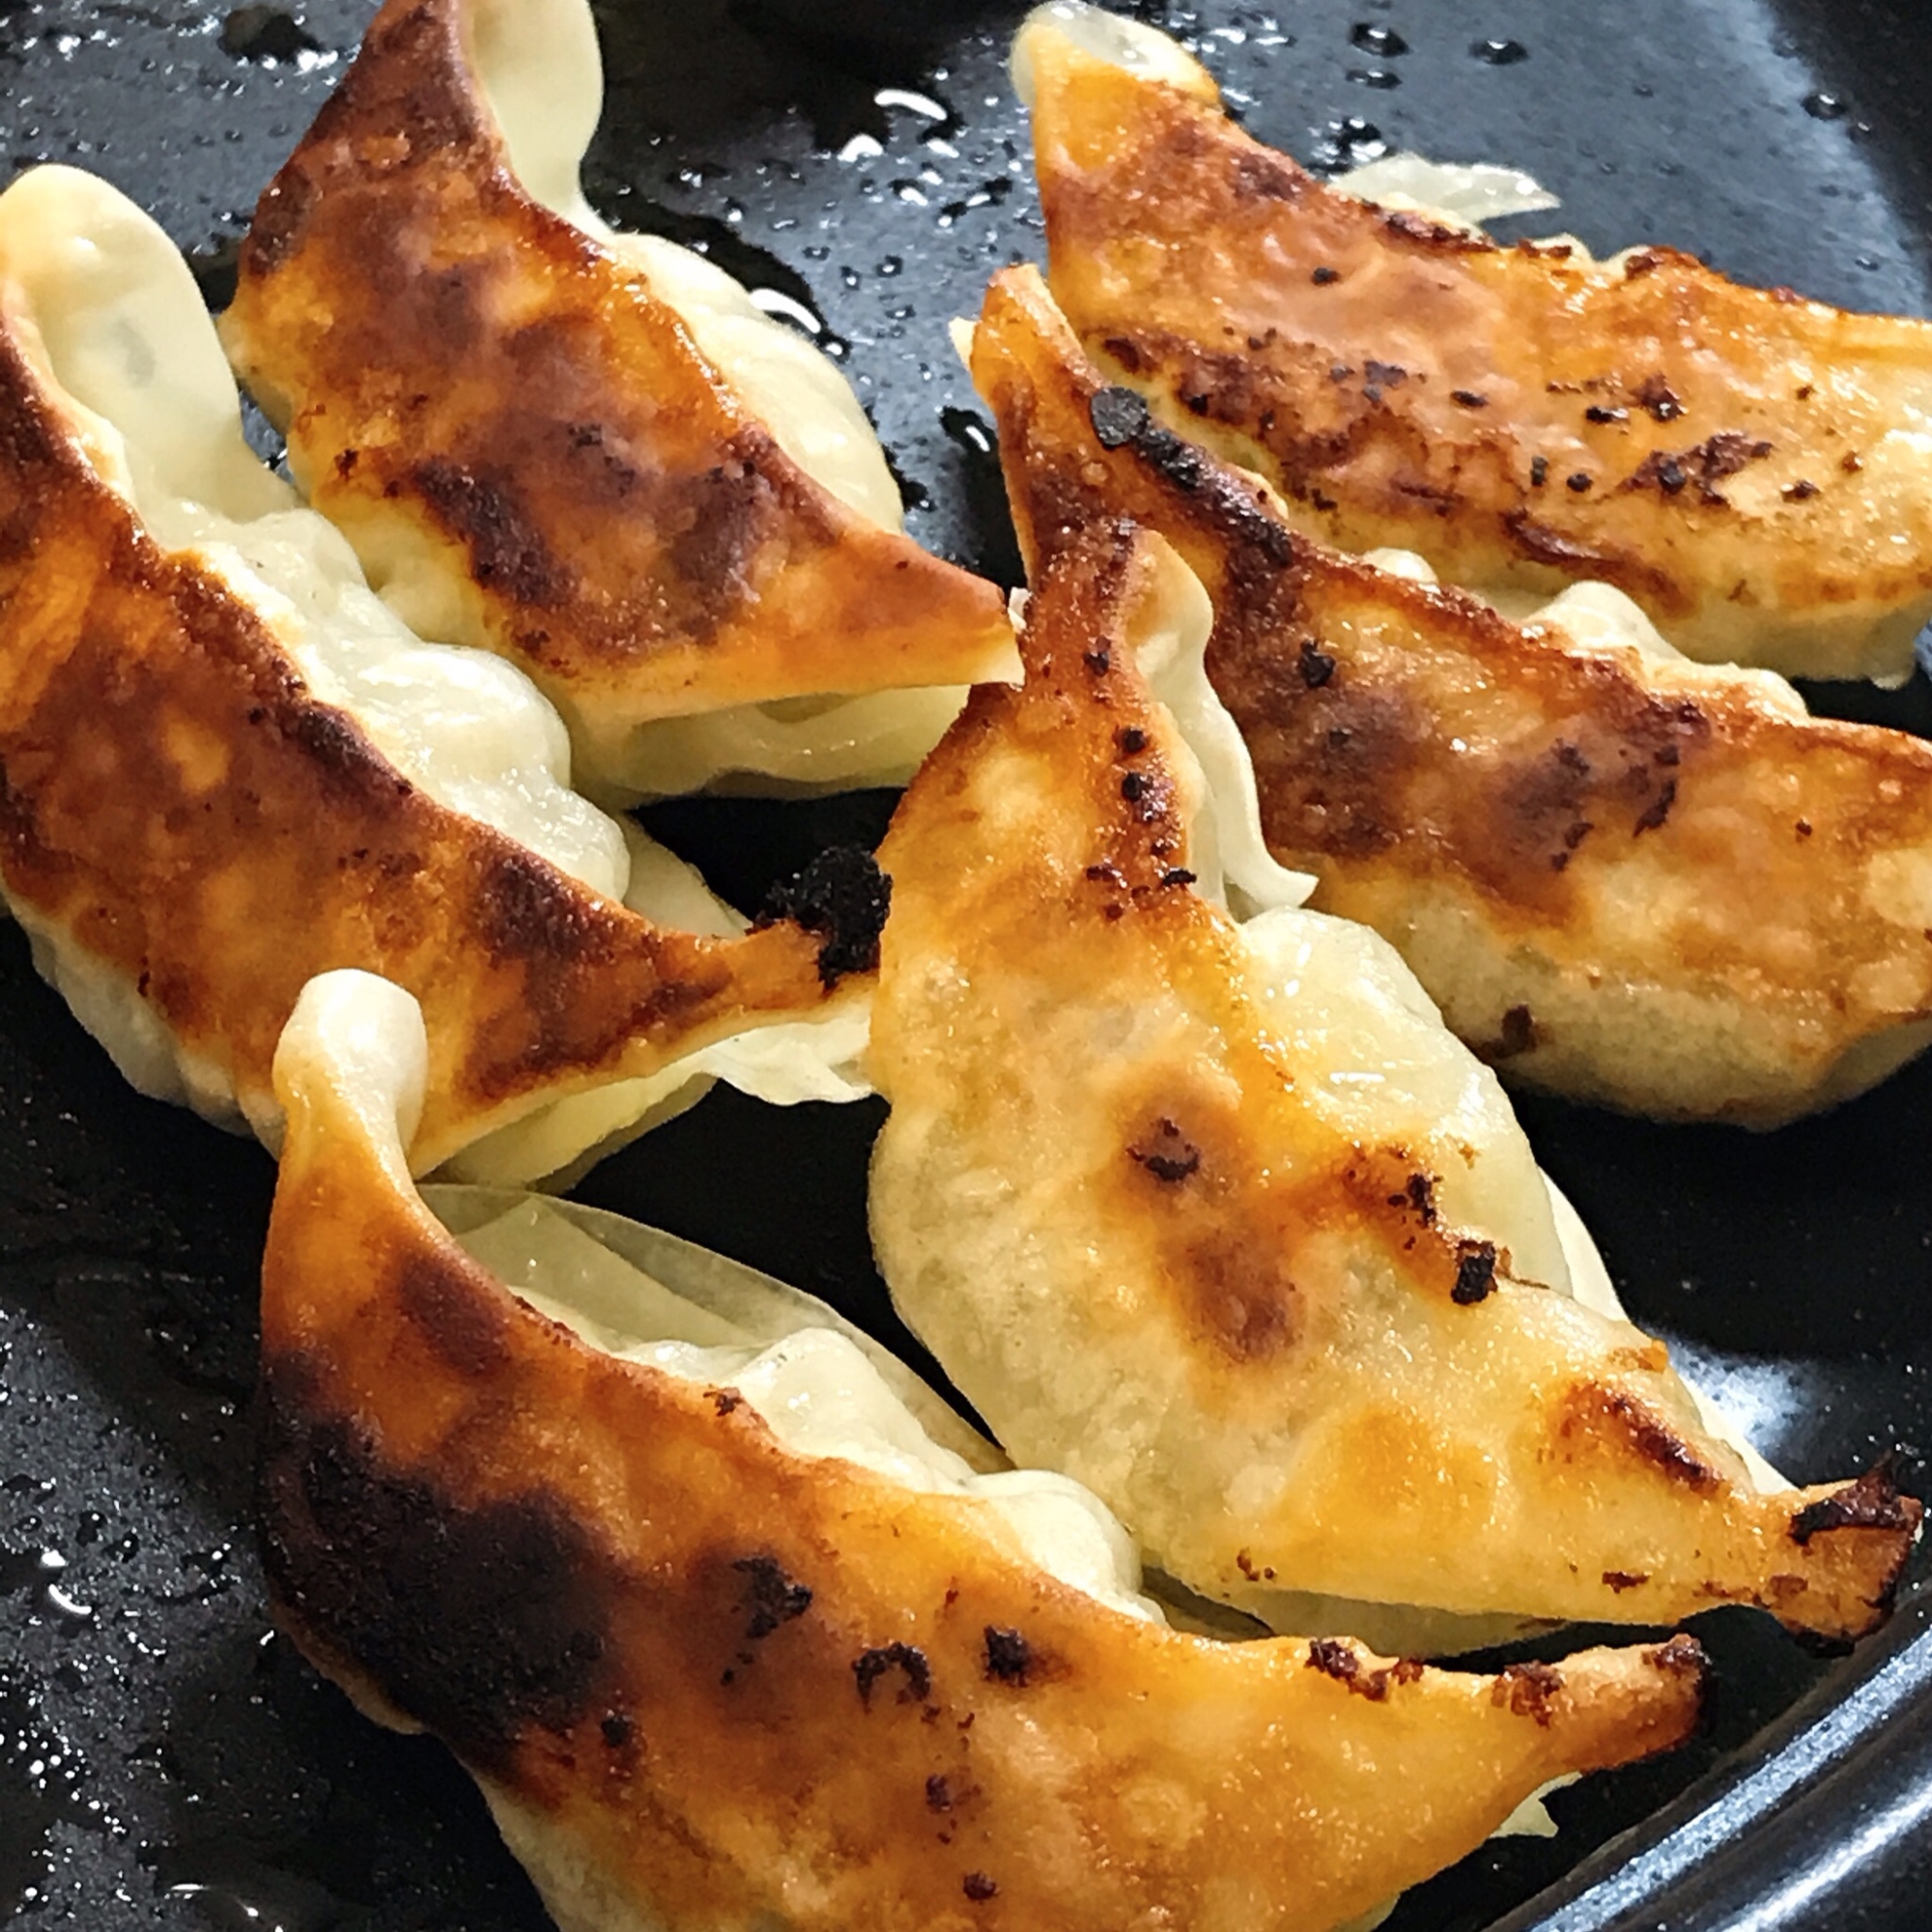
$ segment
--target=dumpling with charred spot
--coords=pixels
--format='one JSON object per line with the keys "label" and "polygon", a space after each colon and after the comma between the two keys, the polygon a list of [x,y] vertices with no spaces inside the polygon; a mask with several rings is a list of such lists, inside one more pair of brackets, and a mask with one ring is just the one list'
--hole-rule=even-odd
{"label": "dumpling with charred spot", "polygon": [[[849,1097],[857,1089],[837,1070],[864,1038],[863,976],[835,992],[827,966],[870,935],[810,935],[789,921],[751,934],[672,855],[623,830],[569,787],[567,740],[555,713],[523,674],[488,654],[421,642],[368,589],[345,542],[258,462],[243,440],[237,393],[189,271],[161,230],[105,184],[68,169],[32,171],[0,196],[0,885],[46,974],[136,1087],[275,1140],[280,1124],[269,1076],[278,1032],[307,978],[332,965],[379,968],[416,994],[429,1015],[433,1079],[412,1158],[425,1167],[462,1153],[492,1178],[532,1178],[561,1167],[721,1072],[775,1098]],[[861,854],[875,917],[883,888]]]}
{"label": "dumpling with charred spot", "polygon": [[1103,1505],[1065,1478],[1008,1468],[906,1371],[820,1304],[671,1238],[563,1204],[411,1185],[403,1151],[424,1069],[421,1026],[402,992],[363,974],[328,974],[303,993],[275,1063],[290,1123],[264,1266],[260,1459],[264,1558],[275,1616],[307,1655],[379,1720],[437,1732],[470,1770],[560,1924],[584,1932],[784,1925],[791,1932],[903,1932],[911,1926],[1087,1932],[1168,1923],[1198,1932],[1331,1932],[1474,1847],[1547,1781],[1670,1747],[1694,1723],[1704,1662],[1689,1637],[1486,1674],[1449,1674],[1340,1640],[1227,1642],[1172,1629],[1141,1592],[1133,1545]]}
{"label": "dumpling with charred spot", "polygon": [[1465,228],[1342,194],[1235,125],[1202,66],[1151,28],[1073,0],[1054,0],[1032,14],[1014,47],[1015,77],[1031,106],[1054,295],[1090,351],[1179,430],[1269,478],[1300,529],[1352,552],[1391,545],[1422,553],[1446,581],[1482,591],[1549,596],[1574,581],[1603,581],[1629,594],[1686,655],[1824,678],[1907,676],[1915,636],[1932,612],[1932,323],[1838,311],[1780,290],[1747,289],[1664,247],[1594,262],[1574,240],[1503,247]]}
{"label": "dumpling with charred spot", "polygon": [[880,1266],[900,1311],[1015,1460],[1073,1474],[1129,1524],[1151,1561],[1198,1593],[1266,1611],[1275,1589],[1482,1615],[1660,1622],[1727,1600],[1763,1605],[1793,1628],[1844,1637],[1880,1620],[1920,1516],[1881,1472],[1850,1485],[1759,1492],[1744,1459],[1709,1432],[1661,1344],[1577,1298],[1551,1200],[1495,1080],[1451,1035],[1392,950],[1367,928],[1304,909],[1277,908],[1240,926],[1194,889],[1176,734],[1135,668],[1135,639],[1161,619],[1173,554],[1129,525],[1102,524],[1058,550],[1027,608],[1024,688],[982,688],[906,793],[879,856],[894,879],[867,1064],[891,1112],[872,1154],[871,1225]]}
{"label": "dumpling with charred spot", "polygon": [[1576,586],[1519,624],[1435,583],[1327,550],[1294,529],[1273,492],[1154,421],[1141,399],[1094,368],[1032,269],[996,277],[971,345],[975,379],[998,422],[1009,492],[1031,571],[1097,518],[1128,514],[1172,542],[1208,589],[1215,610],[1207,666],[1254,754],[1264,833],[1278,859],[1315,873],[1318,908],[1372,925],[1401,952],[1459,1036],[1516,1081],[1653,1116],[1773,1124],[1852,1095],[1932,1040],[1932,745],[1895,731],[1810,717],[1793,688],[1771,672],[1693,665],[1662,644],[1631,602],[1608,585]]}
{"label": "dumpling with charred spot", "polygon": [[602,104],[598,46],[586,0],[387,0],[337,91],[260,203],[222,330],[242,378],[286,433],[298,482],[355,545],[376,588],[419,631],[497,651],[529,672],[569,724],[582,780],[598,793],[633,797],[715,783],[785,789],[902,781],[959,707],[964,681],[1012,675],[1011,633],[995,587],[930,555],[902,534],[899,494],[863,410],[838,367],[711,263],[658,238],[614,235],[584,202],[577,171]]}

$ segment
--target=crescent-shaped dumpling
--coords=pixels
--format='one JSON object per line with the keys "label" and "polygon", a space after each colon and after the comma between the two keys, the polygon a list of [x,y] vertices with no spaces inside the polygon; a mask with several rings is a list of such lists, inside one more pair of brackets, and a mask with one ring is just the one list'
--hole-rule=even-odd
{"label": "crescent-shaped dumpling", "polygon": [[[838,370],[801,337],[761,314],[723,271],[668,242],[612,236],[582,201],[576,166],[596,120],[601,90],[595,37],[583,0],[388,0],[342,83],[259,205],[223,333],[243,381],[288,433],[291,466],[313,502],[348,534],[376,586],[418,631],[497,651],[526,669],[565,716],[584,781],[620,791],[654,791],[690,760],[657,761],[662,721],[781,700],[940,686],[1011,674],[1011,636],[995,587],[928,554],[898,531],[898,499],[874,436]],[[912,700],[930,741],[959,699]]]}
{"label": "crescent-shaped dumpling", "polygon": [[411,1188],[399,1129],[422,1079],[421,1036],[407,997],[365,975],[329,974],[302,996],[276,1063],[290,1122],[264,1268],[260,1490],[265,1564],[278,1621],[374,1717],[438,1732],[473,1773],[560,1923],[576,1931],[787,1932],[1099,1932],[1164,1924],[1198,1932],[1326,1932],[1474,1847],[1547,1779],[1668,1747],[1694,1721],[1703,1661],[1690,1639],[1464,1676],[1378,1658],[1347,1640],[1226,1642],[1174,1631],[1138,1596],[1125,1537],[1074,1485],[1022,1471],[982,1476],[930,1440],[885,1373],[799,1296],[778,1325],[738,1295],[695,1302],[627,1271],[604,1241],[674,1264],[676,1245],[597,1217],[567,1218],[548,1274],[531,1225],[573,1210],[515,1208],[468,1236],[548,1308],[595,1274],[599,1348],[511,1292],[448,1235]]}
{"label": "crescent-shaped dumpling", "polygon": [[[137,1087],[276,1137],[270,1068],[279,1031],[308,977],[335,965],[379,969],[414,992],[428,1013],[433,1084],[411,1157],[426,1169],[493,1132],[524,1134],[502,1173],[540,1176],[636,1121],[686,1058],[746,1029],[822,1011],[839,954],[788,922],[743,936],[668,855],[644,845],[634,868],[620,828],[567,787],[565,738],[555,715],[525,677],[490,655],[422,644],[367,589],[345,544],[259,463],[242,440],[237,393],[187,268],[162,232],[106,185],[69,169],[30,172],[0,197],[0,884],[46,973]],[[660,923],[624,904],[626,887],[673,908]]]}
{"label": "crescent-shaped dumpling", "polygon": [[1791,687],[1768,672],[1698,667],[1658,645],[1638,612],[1607,587],[1575,588],[1519,627],[1463,595],[1339,555],[1294,531],[1272,492],[1153,422],[1136,392],[1104,384],[1031,269],[997,277],[972,342],[974,378],[998,419],[1010,497],[1032,569],[1098,517],[1128,514],[1171,542],[1208,588],[1216,611],[1207,668],[1253,754],[1264,833],[1278,860],[1318,876],[1314,906],[1373,926],[1397,948],[1458,1035],[1513,1080],[1662,1118],[1776,1122],[1849,1095],[1882,1077],[1932,1038],[1932,746],[1897,732],[1809,717]]}
{"label": "crescent-shaped dumpling", "polygon": [[1659,1623],[1719,1602],[1760,1603],[1791,1626],[1841,1637],[1880,1620],[1919,1520],[1882,1471],[1852,1485],[1758,1492],[1739,1457],[1706,1432],[1662,1344],[1566,1294],[1539,1176],[1495,1081],[1450,1034],[1392,951],[1367,928],[1306,910],[1272,910],[1240,926],[1193,890],[1176,736],[1135,668],[1136,639],[1161,617],[1162,547],[1126,525],[1101,525],[1053,557],[1027,609],[1024,688],[981,688],[905,794],[879,857],[893,880],[867,1067],[892,1110],[872,1156],[871,1228],[881,1269],[902,1314],[1016,1461],[1074,1475],[1122,1517],[1158,1566],[1204,1595],[1243,1602],[1267,1587],[1469,1612]]}
{"label": "crescent-shaped dumpling", "polygon": [[1151,30],[1071,0],[1051,0],[1022,29],[1014,64],[1031,102],[1054,296],[1092,353],[1144,392],[1169,423],[1268,477],[1301,528],[1349,550],[1406,547],[1460,585],[1552,594],[1570,581],[1600,580],[1629,593],[1685,654],[1820,677],[1904,676],[1932,602],[1932,471],[1924,427],[1932,406],[1932,325],[1840,312],[1782,290],[1747,290],[1672,249],[1645,248],[1595,263],[1572,243],[1510,246],[1334,191],[1230,121],[1206,70]]}

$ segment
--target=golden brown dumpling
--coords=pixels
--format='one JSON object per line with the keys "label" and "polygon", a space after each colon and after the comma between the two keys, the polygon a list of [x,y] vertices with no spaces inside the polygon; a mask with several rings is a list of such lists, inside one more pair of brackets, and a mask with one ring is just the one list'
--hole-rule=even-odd
{"label": "golden brown dumpling", "polygon": [[1719,1602],[1761,1603],[1791,1627],[1841,1637],[1883,1616],[1919,1516],[1880,1472],[1852,1485],[1758,1492],[1739,1456],[1706,1432],[1662,1344],[1573,1298],[1540,1178],[1492,1076],[1455,1040],[1389,948],[1365,928],[1308,910],[1274,909],[1239,926],[1192,889],[1185,813],[1190,776],[1133,660],[1164,592],[1159,540],[1103,524],[1051,559],[1027,610],[1024,689],[981,689],[906,793],[879,858],[895,882],[873,1014],[868,1071],[892,1109],[872,1157],[871,1227],[882,1270],[901,1312],[1015,1460],[1075,1476],[1119,1514],[1158,1566],[1202,1594],[1247,1604],[1272,1588],[1473,1613],[1660,1622]]}
{"label": "golden brown dumpling", "polygon": [[1625,590],[1686,654],[1818,677],[1904,676],[1932,602],[1932,469],[1918,423],[1932,406],[1932,325],[1844,313],[1781,291],[1747,290],[1670,249],[1645,248],[1598,264],[1570,243],[1507,247],[1408,212],[1389,212],[1330,189],[1228,119],[1209,75],[1170,41],[1073,0],[1052,0],[1023,28],[1014,61],[1031,101],[1055,298],[1091,352],[1146,394],[1165,419],[1270,479],[1300,528],[1349,550],[1406,547],[1461,585],[1549,593],[1581,579]]}
{"label": "golden brown dumpling", "polygon": [[[466,1236],[550,1307],[571,1273],[600,1275],[599,1349],[514,1295],[440,1227],[411,1188],[397,1124],[422,1076],[421,1037],[407,998],[364,974],[329,974],[303,994],[276,1062],[290,1124],[264,1270],[261,1472],[265,1565],[278,1621],[374,1717],[440,1733],[475,1776],[560,1923],[578,1932],[1101,1932],[1166,1923],[1197,1932],[1325,1932],[1473,1847],[1547,1779],[1670,1746],[1694,1722],[1703,1661],[1690,1639],[1468,1676],[1378,1658],[1345,1640],[1226,1643],[1171,1630],[1133,1590],[1131,1548],[1091,1496],[1022,1470],[979,1477],[927,1436],[824,1309],[688,1290],[693,1251],[601,1217],[514,1201]],[[535,1216],[565,1227],[548,1294],[532,1282]],[[633,1275],[631,1314],[609,1278],[625,1249],[678,1271],[661,1283]],[[1064,1558],[1082,1540],[1123,1546],[1085,1575]]]}
{"label": "golden brown dumpling", "polygon": [[700,1052],[744,1030],[829,1010],[839,954],[788,922],[743,937],[670,856],[626,837],[565,783],[566,749],[557,717],[524,676],[487,654],[424,645],[369,593],[345,544],[258,462],[242,440],[236,392],[187,268],[162,232],[102,182],[51,167],[26,174],[0,198],[0,884],[48,977],[137,1087],[276,1138],[270,1065],[280,1029],[308,977],[333,965],[378,968],[413,991],[429,1014],[433,1080],[412,1158],[427,1168],[494,1134],[495,1173],[534,1178],[632,1125]]}
{"label": "golden brown dumpling", "polygon": [[1463,595],[1344,557],[1294,532],[1272,493],[1151,421],[1134,391],[1104,385],[1031,269],[997,277],[972,343],[974,376],[998,419],[1012,503],[1032,570],[1099,516],[1128,514],[1173,542],[1214,600],[1208,671],[1252,752],[1265,835],[1278,860],[1316,874],[1315,907],[1370,924],[1396,946],[1459,1036],[1512,1079],[1664,1118],[1775,1122],[1859,1092],[1924,1046],[1932,1025],[1932,747],[1900,733],[1808,717],[1791,688],[1769,673],[1695,667],[1659,645],[1629,603],[1605,586],[1577,586],[1520,627]]}
{"label": "golden brown dumpling", "polygon": [[[575,171],[600,101],[596,42],[583,0],[388,0],[337,91],[259,205],[223,332],[242,379],[288,433],[291,465],[314,503],[348,534],[377,587],[419,632],[495,650],[526,669],[566,718],[583,781],[624,793],[665,789],[662,721],[823,695],[875,694],[1010,674],[1011,637],[996,588],[929,555],[897,531],[898,500],[877,443],[842,376],[816,350],[759,313],[722,271],[667,242],[610,235],[582,202]],[[808,782],[857,777],[835,748],[826,759],[780,762],[778,776]],[[910,699],[925,747],[959,700]],[[693,758],[674,753],[684,782],[729,758],[728,747]]]}

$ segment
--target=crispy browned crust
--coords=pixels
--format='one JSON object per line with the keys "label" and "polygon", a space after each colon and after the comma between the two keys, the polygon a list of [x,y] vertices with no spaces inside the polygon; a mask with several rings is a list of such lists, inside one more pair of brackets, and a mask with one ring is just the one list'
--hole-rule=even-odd
{"label": "crispy browned crust", "polygon": [[1932,604],[1932,466],[1878,453],[1881,441],[1932,397],[1932,330],[1924,322],[1846,314],[1779,291],[1743,289],[1670,249],[1647,249],[1600,268],[1562,248],[1502,247],[1340,195],[1242,131],[1212,102],[1123,72],[1047,32],[1034,48],[1036,142],[1055,296],[1089,347],[1147,392],[1168,419],[1270,477],[1308,531],[1351,550],[1395,544],[1424,553],[1453,582],[1555,589],[1572,578],[1606,580],[1632,595],[1689,654],[1830,677],[1909,668],[1911,639]]}
{"label": "crispy browned crust", "polygon": [[468,61],[463,0],[391,0],[373,23],[355,63],[258,207],[223,334],[246,384],[288,414],[291,456],[312,498],[361,551],[379,586],[393,559],[425,554],[462,603],[461,641],[491,647],[525,668],[561,708],[593,773],[607,777],[629,729],[643,721],[778,697],[968,681],[990,672],[1011,646],[998,590],[848,511],[788,459],[700,356],[674,314],[651,296],[639,274],[521,191]]}
{"label": "crispy browned crust", "polygon": [[18,346],[0,329],[0,877],[23,920],[56,928],[132,986],[186,1050],[226,1074],[251,1119],[267,1115],[275,1040],[304,982],[327,967],[360,965],[405,984],[423,1003],[431,1039],[430,1090],[412,1157],[426,1168],[548,1099],[620,1077],[643,1075],[730,1031],[820,1007],[819,944],[788,923],[731,941],[660,929],[482,824],[431,802],[381,754],[349,714],[316,700],[260,615],[193,552],[163,553],[144,531],[127,501],[96,474]]}
{"label": "crispy browned crust", "polygon": [[[1306,1094],[1327,1069],[1286,1049],[1233,923],[1191,889],[1167,721],[1130,661],[1133,612],[1152,582],[1151,554],[1130,525],[1102,524],[1065,543],[1036,586],[1021,641],[1025,686],[981,689],[907,790],[880,856],[894,882],[867,1066],[892,1110],[872,1161],[873,1244],[901,1311],[1011,1454],[1057,1464],[1096,1489],[1163,1566],[1196,1589],[1236,1598],[1258,1582],[1463,1611],[1661,1623],[1718,1600],[1759,1603],[1791,1627],[1838,1637],[1874,1628],[1888,1609],[1921,1512],[1879,1472],[1867,1507],[1835,1515],[1819,1504],[1867,1494],[1864,1483],[1761,1493],[1694,1421],[1662,1344],[1594,1319],[1513,1270],[1511,1257],[1437,1210],[1441,1170],[1406,1146],[1350,1138]],[[1202,1484],[1188,1458],[1216,1469],[1255,1463],[1255,1482]],[[992,1283],[1003,1311],[989,1344],[974,1312]]]}
{"label": "crispy browned crust", "polygon": [[1317,906],[1373,925],[1401,950],[1457,1032],[1510,1078],[1656,1116],[1774,1122],[1846,1094],[1889,1070],[1932,1016],[1932,747],[1898,732],[1796,716],[1753,680],[1567,646],[1560,634],[1520,630],[1463,594],[1406,582],[1328,551],[1289,528],[1268,492],[1149,419],[1131,392],[1106,388],[1031,270],[996,279],[974,343],[974,374],[999,421],[1010,494],[1032,571],[1096,519],[1128,514],[1173,542],[1208,589],[1217,613],[1208,668],[1252,752],[1270,850],[1318,876]]}
{"label": "crispy browned crust", "polygon": [[611,1893],[671,1928],[757,1923],[765,1913],[803,1932],[881,1932],[974,1926],[1093,1932],[1168,1922],[1201,1932],[1314,1932],[1345,1920],[1474,1846],[1525,1792],[1563,1770],[1625,1761],[1678,1742],[1694,1722],[1705,1664],[1689,1638],[1483,1678],[1378,1659],[1348,1641],[1223,1644],[1175,1634],[1100,1607],[988,1541],[972,1501],[917,1495],[846,1463],[791,1457],[735,1396],[597,1353],[517,1301],[465,1257],[383,1168],[350,1106],[313,1065],[289,1067],[290,1131],[265,1263],[259,1493],[266,1568],[283,1626],[375,1713],[430,1728],[548,1833],[553,1867],[585,1859]]}

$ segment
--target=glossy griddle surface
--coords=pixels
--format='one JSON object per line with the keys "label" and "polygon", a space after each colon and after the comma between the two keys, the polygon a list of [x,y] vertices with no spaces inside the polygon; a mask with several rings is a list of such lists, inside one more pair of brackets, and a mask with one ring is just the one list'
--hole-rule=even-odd
{"label": "glossy griddle surface", "polygon": [[[249,1524],[254,1280],[272,1176],[261,1151],[131,1094],[33,973],[13,929],[0,954],[0,1923],[518,1932],[548,1922],[440,1747],[372,1729],[269,1632]],[[1918,90],[1932,62],[1932,14],[1915,0],[1280,0],[1275,9],[1142,10],[1191,39],[1259,133],[1314,159],[1368,158],[1378,143],[1529,166],[1564,197],[1559,224],[1602,249],[1655,240],[1842,304],[1929,312],[1932,123]],[[1023,123],[1002,72],[1014,8],[894,0],[610,0],[601,10],[613,92],[589,187],[613,219],[705,245],[726,269],[798,305],[844,359],[892,450],[921,538],[1010,582],[1015,566],[984,423],[944,335],[998,264],[1042,255]],[[1522,1114],[1544,1160],[1589,1218],[1640,1322],[1662,1331],[1796,1478],[1847,1475],[1894,1443],[1921,1494],[1932,1434],[1932,1190],[1924,1184],[1932,1067],[1923,1064],[1848,1110],[1771,1138],[1652,1127],[1535,1101]],[[1396,1928],[1600,1927],[1909,1928],[1932,1918],[1932,1616],[1920,1563],[1893,1629],[1851,1658],[1816,1658],[1744,1612],[1700,1620],[1722,1677],[1709,1736],[1674,1759],[1556,1796],[1557,1840],[1499,1843],[1405,1901]],[[342,70],[370,8],[320,0],[299,17],[201,11],[167,0],[0,0],[0,174],[46,158],[97,168],[158,215],[220,300],[233,244],[260,189]],[[862,1177],[877,1106],[775,1112],[724,1093],[597,1170],[579,1192],[786,1275],[892,1335],[865,1239]],[[877,836],[890,802],[875,794],[806,808],[685,803],[650,818],[742,904],[830,838]],[[1823,706],[1928,726],[1932,705],[1923,678],[1901,694],[1813,693]]]}

